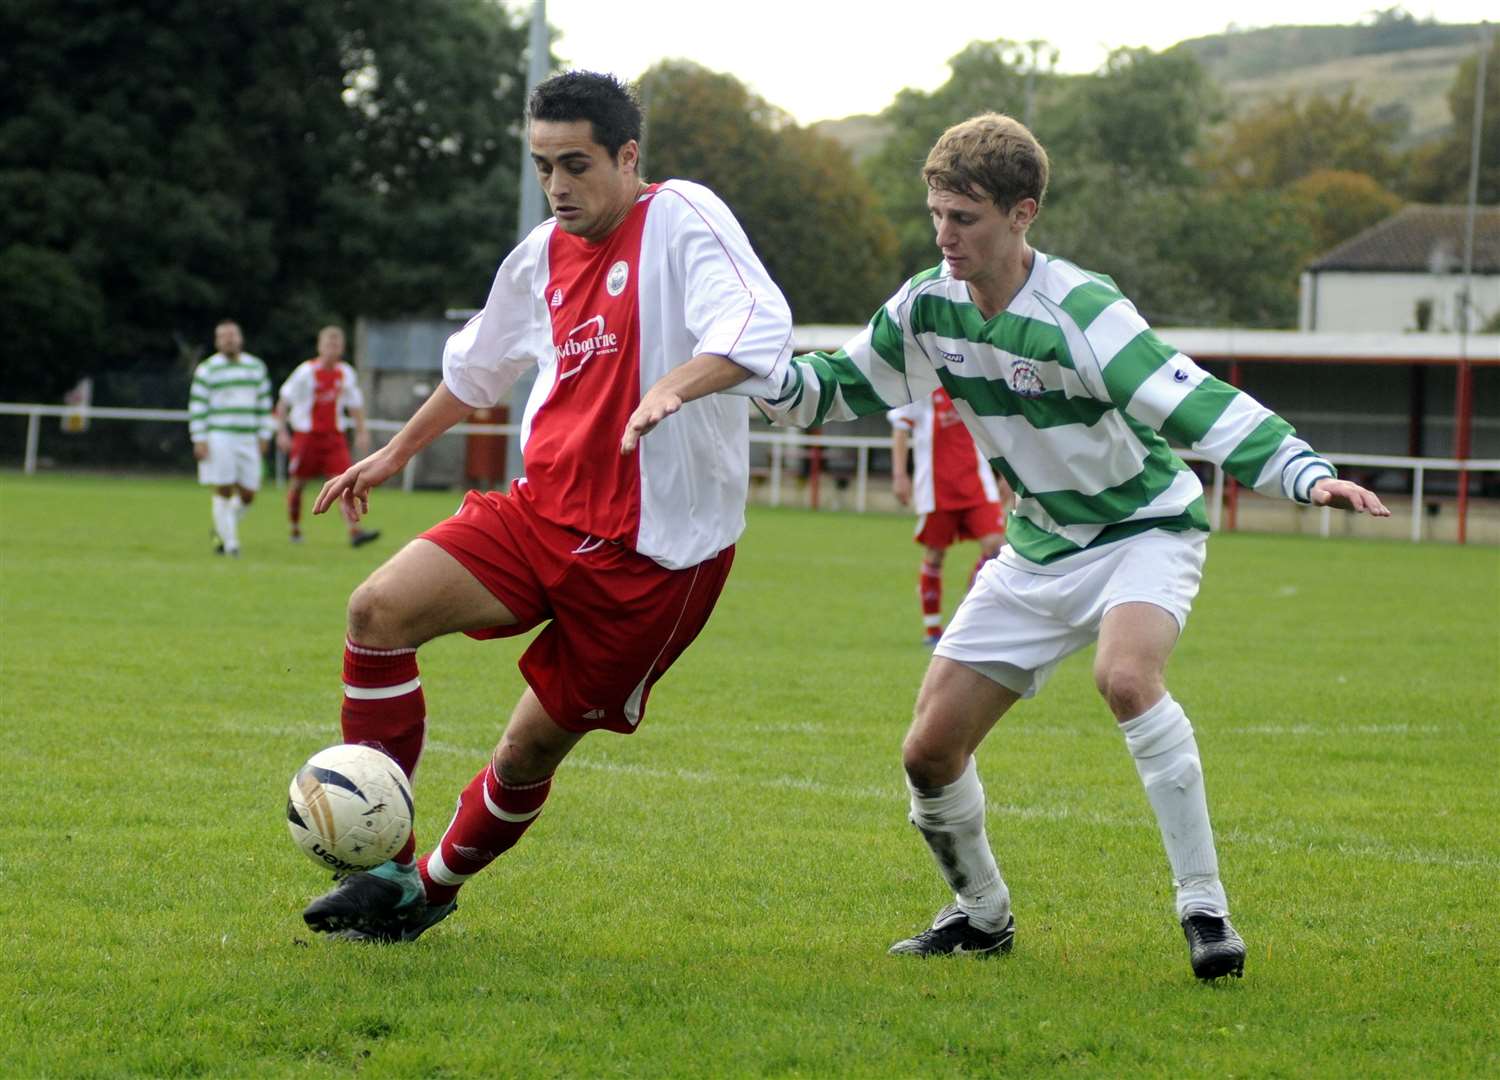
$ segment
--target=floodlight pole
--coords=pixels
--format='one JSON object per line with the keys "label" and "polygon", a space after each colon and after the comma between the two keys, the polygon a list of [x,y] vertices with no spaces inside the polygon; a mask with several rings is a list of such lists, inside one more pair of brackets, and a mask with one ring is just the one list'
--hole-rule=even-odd
{"label": "floodlight pole", "polygon": [[[543,195],[531,163],[527,125],[523,122],[521,134],[521,151],[519,169],[519,201],[516,239],[518,243],[545,219]],[[547,75],[550,63],[550,32],[547,24],[545,0],[533,0],[530,19],[528,50],[529,58],[525,97],[528,102],[532,91]]]}
{"label": "floodlight pole", "polygon": [[1468,470],[1462,466],[1470,455],[1472,411],[1472,371],[1468,357],[1468,343],[1471,301],[1474,237],[1477,208],[1477,192],[1481,147],[1483,114],[1487,76],[1487,60],[1492,45],[1489,23],[1481,23],[1480,46],[1476,68],[1475,95],[1471,136],[1471,157],[1467,204],[1463,264],[1463,279],[1458,314],[1460,341],[1460,354],[1456,380],[1455,423],[1455,457],[1461,462],[1458,476],[1457,539],[1460,544],[1466,543],[1466,527],[1468,503]]}
{"label": "floodlight pole", "polygon": [[[518,208],[516,242],[520,244],[547,216],[544,195],[531,160],[528,125],[523,117],[520,136],[521,144],[518,169]],[[524,100],[527,104],[535,87],[547,77],[550,69],[550,30],[547,23],[545,0],[533,0],[529,24],[527,80]],[[535,378],[534,366],[512,386],[505,420],[516,421],[523,417]],[[522,475],[524,471],[522,445],[518,436],[507,436],[505,483]]]}

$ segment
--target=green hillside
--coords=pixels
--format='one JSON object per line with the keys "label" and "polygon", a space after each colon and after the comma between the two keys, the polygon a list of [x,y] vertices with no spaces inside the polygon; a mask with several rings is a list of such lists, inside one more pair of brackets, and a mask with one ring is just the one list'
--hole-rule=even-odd
{"label": "green hillside", "polygon": [[[1374,24],[1351,26],[1284,26],[1229,32],[1186,40],[1168,49],[1190,52],[1225,91],[1226,100],[1234,111],[1250,108],[1269,99],[1313,95],[1336,97],[1350,91],[1384,116],[1399,118],[1405,129],[1403,145],[1414,145],[1437,137],[1452,123],[1446,97],[1461,62],[1475,52],[1479,26],[1428,23],[1386,12]],[[886,133],[878,116],[861,115],[816,123],[813,128],[845,145],[858,161],[877,150]]]}
{"label": "green hillside", "polygon": [[1184,41],[1173,48],[1191,51],[1218,81],[1228,84],[1345,60],[1443,48],[1471,48],[1478,32],[1478,26],[1423,23],[1410,19],[1384,17],[1370,25],[1281,26],[1247,30],[1236,30]]}
{"label": "green hillside", "polygon": [[1350,91],[1382,114],[1400,119],[1406,128],[1405,144],[1421,143],[1437,136],[1452,122],[1446,98],[1460,63],[1473,53],[1479,31],[1477,26],[1432,24],[1399,20],[1359,26],[1290,26],[1231,32],[1188,40],[1172,48],[1192,53],[1224,90],[1232,109],[1250,108],[1268,99],[1315,95],[1336,97]]}

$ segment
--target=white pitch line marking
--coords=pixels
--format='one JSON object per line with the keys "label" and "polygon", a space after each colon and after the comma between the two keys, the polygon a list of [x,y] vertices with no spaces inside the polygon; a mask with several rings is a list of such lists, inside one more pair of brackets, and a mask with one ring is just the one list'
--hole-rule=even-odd
{"label": "white pitch line marking", "polygon": [[[1500,873],[1500,856],[1458,854],[1390,845],[1337,841],[1317,830],[1306,830],[1295,838],[1270,833],[1217,829],[1221,841],[1267,848],[1273,853],[1296,852],[1363,860],[1376,859],[1397,864],[1446,867]],[[902,785],[837,785],[795,776],[728,777],[710,770],[657,767],[574,756],[567,759],[563,768],[699,784],[740,785],[779,790],[796,790],[819,796],[904,803],[907,796]],[[1155,828],[1144,805],[1140,816],[1107,814],[1060,804],[1020,805],[987,801],[987,811],[995,816],[1014,820],[1069,821],[1100,828]],[[428,740],[425,751],[476,758],[487,753],[488,748]],[[328,733],[324,724],[255,729],[256,735],[303,735]],[[1380,733],[1406,733],[1407,725],[1383,725]],[[1329,729],[1308,729],[1308,734],[1327,734]],[[1447,729],[1412,728],[1434,732]],[[1058,728],[1059,733],[1076,730]],[[1253,729],[1262,734],[1270,729]]]}

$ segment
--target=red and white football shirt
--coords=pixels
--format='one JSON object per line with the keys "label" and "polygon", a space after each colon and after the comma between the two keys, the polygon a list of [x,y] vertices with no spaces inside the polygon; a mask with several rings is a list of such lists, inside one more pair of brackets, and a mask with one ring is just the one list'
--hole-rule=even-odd
{"label": "red and white football shirt", "polygon": [[293,432],[322,434],[343,432],[349,425],[346,409],[363,407],[363,400],[354,370],[349,364],[341,361],[327,368],[315,357],[299,365],[282,385],[279,397],[289,405],[288,419]]}
{"label": "red and white football shirt", "polygon": [[928,396],[888,412],[887,417],[894,427],[902,427],[910,433],[913,459],[913,509],[920,514],[965,508],[999,501],[999,492],[992,469],[979,451],[946,391],[939,387]]}
{"label": "red and white football shirt", "polygon": [[[502,263],[484,309],[448,340],[444,355],[444,384],[462,401],[479,409],[499,403],[526,367],[540,365],[521,425],[527,495],[546,519],[603,540],[618,541],[673,570],[697,565],[733,544],[743,530],[748,477],[748,407],[741,397],[774,394],[791,353],[791,312],[728,208],[708,188],[674,179],[644,190],[620,226],[598,244],[570,235],[550,220],[533,231]],[[739,387],[687,403],[642,440],[634,454],[622,456],[618,447],[626,423],[645,391],[669,371],[703,352],[725,356],[752,373]]]}

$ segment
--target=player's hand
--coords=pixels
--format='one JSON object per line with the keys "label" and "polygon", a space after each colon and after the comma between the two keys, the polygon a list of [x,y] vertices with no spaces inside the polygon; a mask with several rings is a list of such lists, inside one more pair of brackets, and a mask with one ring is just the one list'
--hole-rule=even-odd
{"label": "player's hand", "polygon": [[1314,482],[1308,496],[1313,505],[1366,513],[1376,517],[1389,517],[1391,512],[1374,493],[1353,482],[1329,477],[1325,477]]}
{"label": "player's hand", "polygon": [[912,491],[912,482],[909,474],[892,474],[892,492],[898,503],[904,506],[910,503]]}
{"label": "player's hand", "polygon": [[290,454],[292,446],[292,440],[290,435],[284,430],[278,430],[275,435],[276,445],[283,453]]}
{"label": "player's hand", "polygon": [[208,447],[206,442],[198,442],[196,441],[192,443],[193,449],[193,453],[195,460],[200,461],[206,460],[208,456]]}
{"label": "player's hand", "polygon": [[368,510],[370,491],[400,470],[405,463],[395,459],[383,449],[362,459],[340,475],[328,480],[318,494],[313,509],[314,515],[325,513],[336,501],[339,505],[342,515],[350,524],[356,524]]}
{"label": "player's hand", "polygon": [[643,398],[640,404],[628,420],[621,440],[620,451],[623,456],[634,451],[640,439],[656,427],[662,420],[678,411],[684,402],[676,392],[653,387]]}

